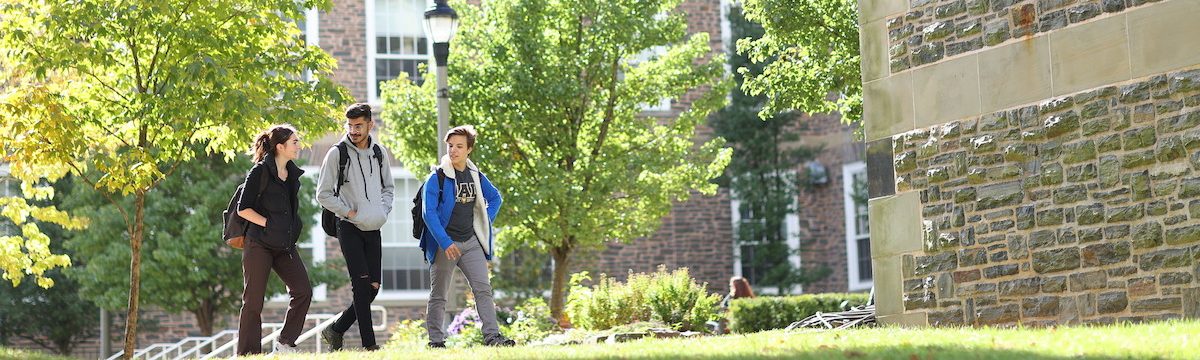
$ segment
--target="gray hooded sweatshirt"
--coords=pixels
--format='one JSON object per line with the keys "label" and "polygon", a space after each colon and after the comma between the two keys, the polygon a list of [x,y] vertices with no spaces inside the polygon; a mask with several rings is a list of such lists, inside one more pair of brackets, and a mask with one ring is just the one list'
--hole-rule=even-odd
{"label": "gray hooded sweatshirt", "polygon": [[[319,204],[332,212],[340,218],[345,219],[363,231],[373,231],[381,229],[386,222],[393,206],[394,190],[394,182],[390,169],[390,161],[387,150],[371,136],[367,148],[359,149],[345,135],[339,143],[346,143],[349,154],[349,161],[344,174],[344,182],[337,197],[333,194],[338,175],[339,150],[336,143],[326,154],[319,176],[316,196]],[[374,156],[373,146],[380,147],[383,156],[382,167]],[[356,217],[347,219],[347,214],[353,210],[357,211]]]}

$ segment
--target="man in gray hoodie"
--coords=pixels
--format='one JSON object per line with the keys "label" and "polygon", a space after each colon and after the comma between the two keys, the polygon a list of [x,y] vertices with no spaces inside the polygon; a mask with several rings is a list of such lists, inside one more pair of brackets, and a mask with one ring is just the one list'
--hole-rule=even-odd
{"label": "man in gray hoodie", "polygon": [[[343,335],[357,320],[363,347],[368,350],[377,350],[369,306],[381,288],[381,229],[386,222],[393,206],[394,183],[386,150],[370,136],[373,125],[371,109],[368,104],[356,103],[346,109],[346,136],[326,154],[319,176],[317,191],[317,199],[321,206],[338,216],[337,235],[351,281],[353,302],[331,326],[322,331],[322,337],[332,350],[342,349]],[[349,156],[342,171],[343,184],[338,184],[341,157],[344,150]]]}

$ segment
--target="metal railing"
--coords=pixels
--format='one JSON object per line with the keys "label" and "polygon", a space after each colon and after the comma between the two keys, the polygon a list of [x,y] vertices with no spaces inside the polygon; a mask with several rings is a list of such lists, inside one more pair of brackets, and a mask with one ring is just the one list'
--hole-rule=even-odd
{"label": "metal railing", "polygon": [[[237,330],[225,330],[208,337],[188,337],[178,342],[154,344],[135,351],[132,358],[149,360],[170,359],[176,360],[187,359],[208,359],[236,356],[235,351],[238,340]],[[336,314],[310,314],[305,317],[306,322],[310,320],[316,321],[316,326],[302,333],[295,342],[298,346],[309,340],[315,339],[315,353],[325,353],[322,342],[319,337],[320,332],[334,323],[341,313]],[[283,323],[263,323],[263,329],[270,332],[260,340],[264,349],[268,349],[279,336],[282,329]],[[372,305],[371,312],[381,312],[381,321],[373,325],[374,331],[385,331],[387,327],[387,309],[381,306]],[[125,352],[119,351],[106,359],[111,360],[120,359]]]}

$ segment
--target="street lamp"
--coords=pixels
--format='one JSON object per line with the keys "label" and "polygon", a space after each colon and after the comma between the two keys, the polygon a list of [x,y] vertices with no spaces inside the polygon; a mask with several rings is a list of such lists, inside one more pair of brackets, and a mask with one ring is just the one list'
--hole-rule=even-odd
{"label": "street lamp", "polygon": [[446,148],[443,142],[448,129],[449,117],[449,96],[447,73],[447,66],[449,51],[449,43],[455,33],[458,23],[458,17],[455,11],[443,0],[437,0],[433,6],[429,7],[425,13],[426,25],[426,30],[433,43],[433,51],[436,67],[438,122],[437,137],[438,163],[446,153]]}

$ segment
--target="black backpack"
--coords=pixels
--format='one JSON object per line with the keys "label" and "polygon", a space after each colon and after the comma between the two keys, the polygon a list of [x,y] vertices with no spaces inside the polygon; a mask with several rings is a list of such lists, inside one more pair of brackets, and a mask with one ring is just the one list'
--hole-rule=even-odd
{"label": "black backpack", "polygon": [[[237,214],[236,208],[238,201],[241,197],[245,186],[244,182],[239,184],[222,215],[224,224],[223,229],[223,240],[232,247],[239,249],[243,249],[245,238],[245,234],[249,227],[250,222]],[[258,196],[255,200],[256,205],[267,185],[266,171],[263,171],[263,178],[260,182]]]}
{"label": "black backpack", "polygon": [[[339,162],[337,180],[335,186],[334,197],[340,196],[340,189],[345,181],[345,173],[349,160],[348,147],[345,142],[339,142],[336,146],[339,153]],[[324,231],[328,236],[337,237],[337,223],[338,219],[336,215],[327,209],[322,208],[321,224]],[[379,146],[372,144],[374,155],[379,165],[381,188],[384,184],[382,171],[391,171],[383,168],[383,156],[381,148]]]}
{"label": "black backpack", "polygon": [[[421,184],[413,200],[412,216],[413,222],[412,234],[414,238],[420,240],[427,227],[423,220],[422,203],[423,191],[424,183]],[[438,178],[438,204],[440,205],[442,197],[442,193],[444,185],[443,183],[445,176],[441,168],[438,168],[435,172]]]}

